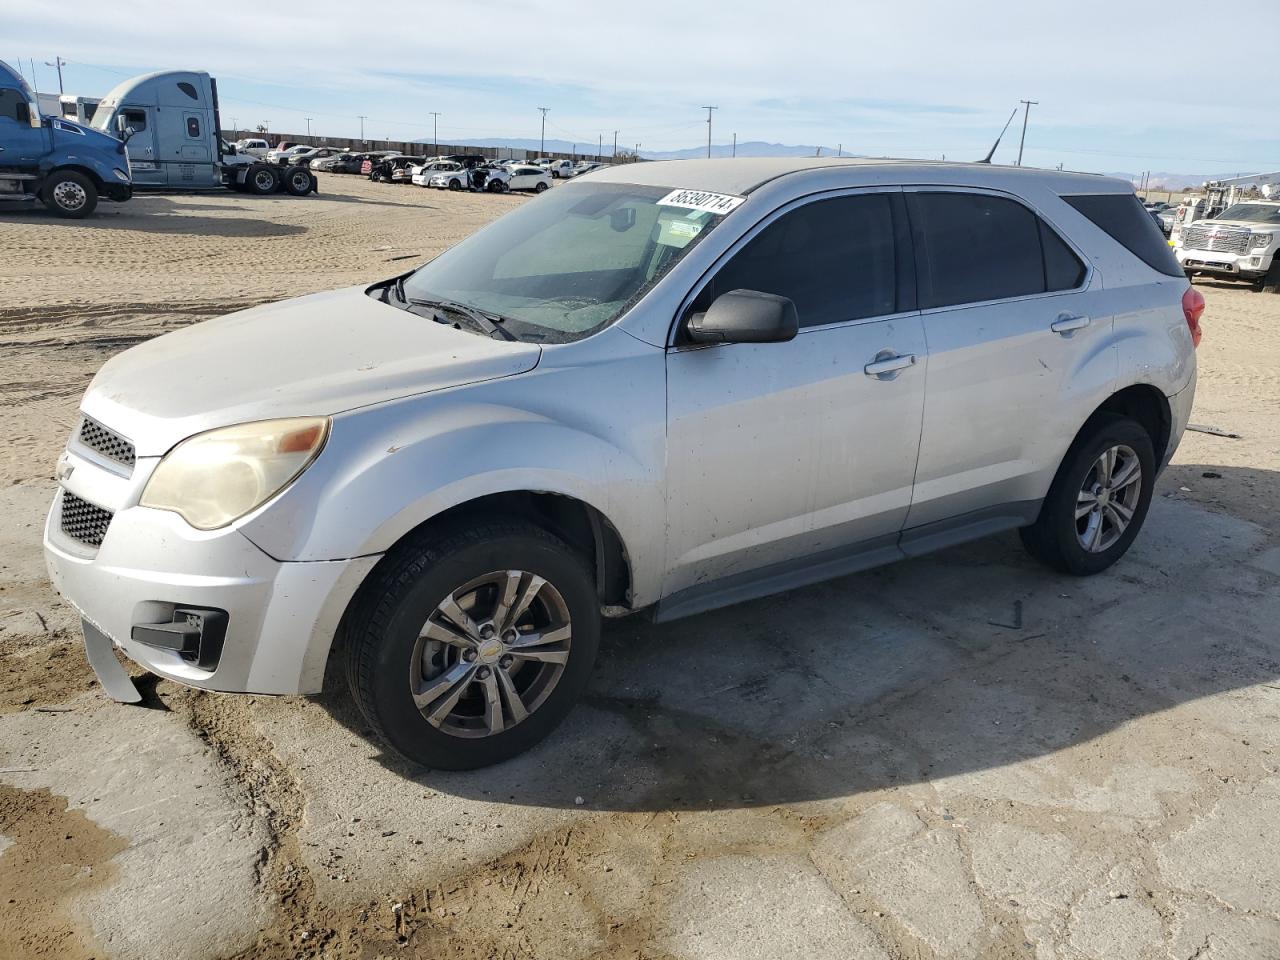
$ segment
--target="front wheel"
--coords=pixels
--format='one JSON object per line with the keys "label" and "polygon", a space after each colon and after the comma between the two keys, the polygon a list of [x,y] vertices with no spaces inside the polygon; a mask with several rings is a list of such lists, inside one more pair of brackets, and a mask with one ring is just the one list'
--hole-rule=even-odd
{"label": "front wheel", "polygon": [[1097,414],[1089,421],[1064,458],[1035,523],[1019,530],[1024,545],[1031,555],[1056,570],[1075,575],[1091,575],[1105,570],[1124,555],[1141,529],[1151,501],[1156,471],[1154,450],[1150,434],[1135,420],[1117,414]]}
{"label": "front wheel", "polygon": [[41,193],[44,204],[53,213],[59,217],[77,219],[87,217],[96,208],[98,194],[93,182],[87,177],[75,171],[61,171],[51,175],[44,184]]}
{"label": "front wheel", "polygon": [[268,195],[275,192],[279,185],[279,175],[275,169],[268,165],[263,164],[251,167],[246,181],[250,192],[256,195]]}
{"label": "front wheel", "polygon": [[1260,290],[1267,293],[1280,294],[1280,253],[1277,253],[1268,271],[1260,283]]}
{"label": "front wheel", "polygon": [[423,537],[391,554],[363,591],[349,625],[348,676],[353,696],[365,718],[384,741],[409,760],[437,769],[472,769],[500,762],[523,752],[544,738],[567,714],[587,684],[599,642],[600,619],[593,578],[582,555],[542,528],[515,519],[491,521]]}
{"label": "front wheel", "polygon": [[540,194],[548,189],[549,185],[544,181],[539,181],[535,187],[535,192]]}

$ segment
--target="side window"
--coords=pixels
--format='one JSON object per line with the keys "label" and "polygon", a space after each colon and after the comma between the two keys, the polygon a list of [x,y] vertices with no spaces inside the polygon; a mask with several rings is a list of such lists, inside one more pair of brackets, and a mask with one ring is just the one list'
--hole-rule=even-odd
{"label": "side window", "polygon": [[1071,290],[1079,286],[1085,277],[1085,266],[1055,231],[1043,221],[1039,221],[1040,233],[1043,252],[1046,287],[1047,292]]}
{"label": "side window", "polygon": [[23,95],[19,90],[11,88],[0,88],[0,118],[13,120],[25,125],[29,123],[30,118],[29,107]]}
{"label": "side window", "polygon": [[195,139],[199,139],[201,135],[199,118],[194,116],[188,116],[186,119],[187,137]]}
{"label": "side window", "polygon": [[147,129],[147,119],[146,112],[142,110],[134,110],[130,109],[122,111],[125,118],[126,126],[134,128],[135,133],[139,133]]}
{"label": "side window", "polygon": [[818,200],[788,212],[763,229],[725,264],[698,297],[693,311],[706,310],[718,295],[736,289],[750,289],[788,297],[795,303],[800,325],[806,327],[890,314],[897,311],[897,273],[894,223],[890,193],[873,193]]}
{"label": "side window", "polygon": [[918,260],[920,307],[925,309],[1043,293],[1046,287],[1038,217],[1025,207],[1012,200],[981,194],[945,192],[908,194],[908,201]]}
{"label": "side window", "polygon": [[1101,229],[1152,268],[1169,276],[1182,277],[1183,271],[1158,227],[1134,194],[1113,194],[1063,196],[1065,201]]}

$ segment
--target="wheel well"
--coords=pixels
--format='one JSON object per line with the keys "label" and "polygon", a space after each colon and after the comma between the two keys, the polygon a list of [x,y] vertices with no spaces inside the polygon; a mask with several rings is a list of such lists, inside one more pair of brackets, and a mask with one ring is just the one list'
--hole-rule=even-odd
{"label": "wheel well", "polygon": [[584,502],[563,495],[525,491],[515,491],[489,495],[457,505],[433,517],[407,533],[397,544],[421,535],[424,531],[471,517],[491,517],[495,515],[525,519],[555,534],[583,554],[595,572],[598,596],[602,605],[624,606],[629,603],[631,584],[630,565],[621,539],[611,524],[600,512]]}
{"label": "wheel well", "polygon": [[50,170],[46,177],[62,172],[75,172],[87,177],[101,194],[105,188],[105,184],[101,177],[94,171],[90,168],[73,164],[59,166]]}
{"label": "wheel well", "polygon": [[1149,385],[1133,385],[1117,392],[1107,399],[1095,412],[1110,412],[1130,417],[1144,427],[1151,438],[1157,466],[1163,464],[1171,433],[1171,413],[1167,398],[1156,388]]}

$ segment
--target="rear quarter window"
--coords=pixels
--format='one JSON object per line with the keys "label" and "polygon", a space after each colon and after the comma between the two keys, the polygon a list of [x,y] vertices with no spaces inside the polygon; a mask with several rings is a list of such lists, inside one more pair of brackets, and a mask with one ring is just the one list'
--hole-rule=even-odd
{"label": "rear quarter window", "polygon": [[1149,266],[1167,276],[1182,277],[1183,272],[1155,221],[1134,194],[1066,195],[1062,199]]}

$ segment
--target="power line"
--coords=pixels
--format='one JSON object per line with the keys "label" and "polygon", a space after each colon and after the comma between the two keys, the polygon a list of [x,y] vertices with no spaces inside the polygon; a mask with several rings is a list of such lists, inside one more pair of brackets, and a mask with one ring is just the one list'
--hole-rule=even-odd
{"label": "power line", "polygon": [[67,61],[57,55],[54,62],[45,62],[45,65],[56,67],[58,76],[59,88],[59,93],[61,97],[65,92],[63,82],[62,66],[67,65]]}

